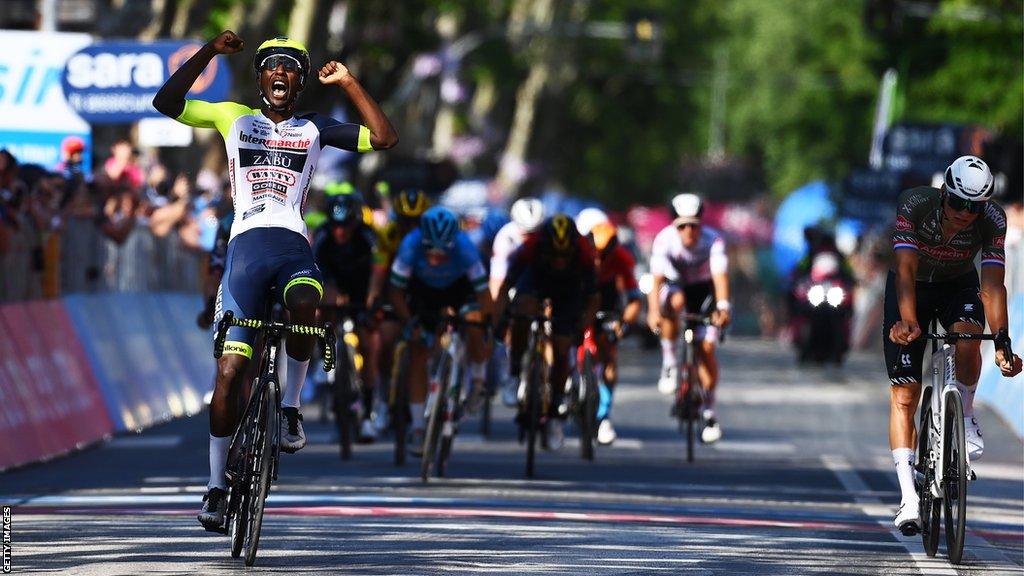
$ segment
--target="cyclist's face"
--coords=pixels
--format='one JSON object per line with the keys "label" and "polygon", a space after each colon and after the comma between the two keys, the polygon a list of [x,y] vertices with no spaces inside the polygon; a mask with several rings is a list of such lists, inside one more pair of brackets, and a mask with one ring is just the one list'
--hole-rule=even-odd
{"label": "cyclist's face", "polygon": [[[948,197],[943,201],[943,209],[945,217],[959,227],[964,227],[969,225],[977,219],[980,213],[973,213],[967,209],[959,210],[951,203]],[[974,209],[974,206],[969,207]]]}
{"label": "cyclist's face", "polygon": [[296,98],[300,89],[302,71],[295,63],[294,59],[277,56],[270,56],[260,68],[260,88],[264,96],[275,106],[284,106]]}
{"label": "cyclist's face", "polygon": [[677,226],[683,245],[688,249],[693,248],[699,242],[701,234],[701,224],[688,223]]}

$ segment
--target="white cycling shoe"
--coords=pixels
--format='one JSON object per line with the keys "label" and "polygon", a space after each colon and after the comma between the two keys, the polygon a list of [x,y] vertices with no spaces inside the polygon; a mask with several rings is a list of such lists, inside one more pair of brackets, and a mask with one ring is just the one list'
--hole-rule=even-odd
{"label": "white cycling shoe", "polygon": [[605,418],[600,423],[597,434],[597,440],[598,444],[607,446],[612,444],[617,438],[617,434],[612,422],[609,418]]}
{"label": "white cycling shoe", "polygon": [[675,392],[677,381],[677,368],[673,366],[662,367],[662,372],[658,382],[658,389],[662,394],[669,395],[673,394]]}
{"label": "white cycling shoe", "polygon": [[919,513],[919,502],[915,499],[913,500],[906,500],[902,502],[894,520],[894,524],[904,536],[915,536],[921,532],[921,523]]}
{"label": "white cycling shoe", "polygon": [[705,416],[705,424],[701,433],[701,442],[708,444],[716,442],[721,438],[722,434],[720,426],[716,418],[712,415],[710,416]]}
{"label": "white cycling shoe", "polygon": [[562,448],[565,440],[564,436],[563,421],[557,418],[550,418],[546,424],[546,433],[547,449],[551,451],[556,451]]}
{"label": "white cycling shoe", "polygon": [[519,405],[519,398],[520,378],[509,375],[507,375],[504,381],[501,394],[503,404],[508,407],[513,408]]}
{"label": "white cycling shoe", "polygon": [[982,456],[984,449],[984,442],[981,430],[976,417],[964,417],[965,439],[970,461],[978,460]]}

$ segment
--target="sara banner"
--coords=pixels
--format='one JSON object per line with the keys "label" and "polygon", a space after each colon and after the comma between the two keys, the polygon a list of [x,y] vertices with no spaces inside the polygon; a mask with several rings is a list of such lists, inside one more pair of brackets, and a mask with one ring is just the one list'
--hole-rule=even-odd
{"label": "sara banner", "polygon": [[[92,43],[69,57],[63,71],[62,84],[68,104],[84,119],[95,124],[131,123],[145,117],[161,117],[152,106],[152,99],[168,77],[201,47],[199,42],[168,40],[147,42],[126,41]],[[221,101],[227,99],[231,81],[229,69],[220,57],[216,57],[197,80],[189,93],[189,97],[210,101]]]}

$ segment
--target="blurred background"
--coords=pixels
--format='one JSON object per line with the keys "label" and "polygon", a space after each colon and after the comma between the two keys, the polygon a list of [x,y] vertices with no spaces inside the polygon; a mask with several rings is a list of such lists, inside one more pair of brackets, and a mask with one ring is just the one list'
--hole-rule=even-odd
{"label": "blurred background", "polygon": [[[574,213],[598,205],[610,214],[637,255],[641,273],[654,235],[671,220],[667,200],[679,192],[697,192],[708,201],[708,223],[724,232],[730,245],[736,333],[788,341],[793,336],[786,310],[795,266],[822,242],[843,255],[855,281],[851,346],[879,349],[880,302],[891,250],[888,235],[899,191],[930,182],[960,154],[981,155],[997,175],[997,193],[1009,216],[1008,271],[1016,338],[1022,337],[1022,138],[1024,134],[1024,3],[1020,0],[404,0],[400,2],[325,0],[5,0],[0,19],[0,228],[0,304],[61,298],[84,314],[124,303],[111,294],[196,296],[203,288],[206,254],[215,242],[218,218],[230,210],[223,144],[215,130],[193,130],[161,117],[149,104],[158,87],[198,46],[228,28],[247,42],[241,55],[217,58],[193,89],[192,98],[259,103],[251,71],[252,50],[265,39],[283,34],[307,44],[315,64],[334,58],[347,65],[382,106],[398,130],[401,143],[388,153],[322,155],[310,202],[314,214],[326,188],[348,182],[385,218],[389,191],[420,187],[461,213],[469,230],[523,194],[542,197],[549,209]],[[310,82],[298,106],[358,122],[342,92]],[[191,413],[199,408],[194,393],[167,410]],[[185,298],[174,305],[198,313],[200,300]]]}

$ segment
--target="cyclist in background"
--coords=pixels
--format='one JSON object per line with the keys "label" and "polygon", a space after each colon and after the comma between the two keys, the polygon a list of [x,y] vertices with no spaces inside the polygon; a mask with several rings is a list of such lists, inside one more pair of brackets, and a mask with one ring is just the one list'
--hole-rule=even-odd
{"label": "cyclist in background", "polygon": [[388,418],[387,393],[392,373],[395,347],[401,334],[402,326],[395,315],[388,291],[388,278],[400,245],[409,232],[418,228],[421,216],[430,206],[430,200],[421,189],[407,189],[394,196],[387,195],[391,204],[391,213],[386,224],[375,228],[377,238],[370,292],[370,309],[376,311],[380,322],[378,328],[379,340],[378,371],[381,386],[376,414],[378,431],[386,430],[389,424]]}
{"label": "cyclist in background", "polygon": [[642,295],[634,272],[635,261],[631,253],[619,243],[616,226],[609,221],[596,223],[591,229],[589,236],[595,248],[595,262],[597,269],[597,288],[600,299],[599,311],[615,316],[621,312],[621,320],[615,328],[615,339],[610,338],[598,321],[593,327],[597,348],[598,362],[603,366],[600,405],[598,413],[599,423],[597,439],[600,444],[608,445],[618,438],[611,419],[611,410],[617,377],[617,342],[624,334],[624,328],[637,322],[641,309]]}
{"label": "cyclist in background", "polygon": [[[427,363],[441,325],[437,322],[448,313],[464,314],[470,321],[490,323],[493,303],[487,288],[487,278],[477,250],[464,232],[459,229],[458,218],[447,208],[436,206],[423,213],[420,225],[403,240],[392,268],[390,297],[396,316],[406,327],[403,337],[412,347],[409,357],[408,382],[412,425],[408,441],[413,454],[422,447],[425,429],[424,408],[427,391]],[[490,353],[485,330],[480,326],[468,325],[465,329],[468,361],[468,371],[471,387],[466,407],[471,414],[477,412],[485,400],[484,382],[486,375],[486,363]],[[413,316],[417,317],[420,326],[410,325]],[[413,338],[415,332],[420,329],[424,332],[420,338]]]}
{"label": "cyclist in background", "polygon": [[[504,225],[497,233],[492,244],[489,274],[489,284],[492,297],[497,301],[500,297],[500,291],[508,271],[509,256],[522,245],[528,234],[535,232],[544,221],[544,208],[541,200],[531,197],[517,199],[512,205],[510,211],[511,221]],[[518,377],[509,376],[502,387],[502,400],[505,405],[511,407],[517,406],[519,381]],[[496,358],[502,360],[499,375],[508,372],[508,353],[505,341],[497,342],[496,348],[503,348],[495,352]]]}
{"label": "cyclist in background", "polygon": [[[1007,330],[1007,294],[1004,282],[1006,218],[1004,210],[991,200],[995,181],[986,163],[975,156],[961,156],[945,170],[943,189],[924,186],[910,189],[900,194],[893,237],[894,264],[886,283],[883,330],[884,357],[891,382],[889,438],[902,498],[894,523],[905,535],[920,532],[919,501],[914,485],[915,415],[921,392],[922,364],[926,341],[920,338],[923,329],[937,319],[947,331],[982,333],[986,319],[992,332],[997,334],[995,361],[1005,378],[1021,373],[1020,357],[1006,358],[1001,346],[1010,342]],[[980,340],[956,341],[955,360],[956,366],[955,384],[963,396],[967,450],[972,461],[983,455],[984,443],[974,410],[974,399],[981,368]],[[973,260],[981,252],[980,280]]]}
{"label": "cyclist in background", "polygon": [[[235,212],[223,276],[217,299],[217,318],[229,309],[242,318],[262,318],[270,288],[277,287],[277,296],[289,311],[291,322],[308,325],[315,321],[316,307],[322,295],[321,277],[313,258],[302,213],[307,186],[322,148],[328,146],[362,152],[393,147],[398,136],[385,115],[345,66],[335,61],[328,62],[317,71],[321,84],[339,86],[353,103],[366,125],[342,123],[317,113],[295,114],[295,103],[312,69],[308,52],[301,43],[285,38],[268,39],[256,50],[253,65],[254,79],[262,97],[259,109],[232,102],[213,103],[185,98],[190,88],[217,54],[236,54],[243,49],[243,40],[231,31],[224,31],[197,51],[161,86],[152,103],[159,112],[190,126],[217,129],[225,140]],[[230,439],[238,424],[242,380],[252,355],[255,332],[234,326],[229,332],[222,357],[218,361],[217,379],[210,407],[210,479],[198,520],[209,530],[219,530],[226,508],[224,471]],[[291,334],[287,340],[288,371],[282,399],[283,411],[281,449],[291,453],[305,446],[298,408],[302,385],[314,343],[312,336]]]}
{"label": "cyclist in background", "polygon": [[[331,196],[326,206],[327,222],[314,234],[313,249],[314,257],[325,279],[323,303],[349,307],[359,340],[359,352],[364,359],[361,370],[363,388],[361,419],[359,430],[359,440],[365,442],[373,441],[376,437],[376,429],[373,423],[374,395],[377,385],[376,340],[367,310],[369,299],[369,287],[375,248],[375,233],[363,220],[363,202],[358,192]],[[327,320],[335,323],[338,319],[328,315]]]}
{"label": "cyclist in background", "polygon": [[716,442],[722,435],[715,411],[716,390],[719,374],[716,352],[719,331],[730,323],[728,264],[725,241],[718,232],[702,224],[703,201],[695,194],[678,194],[670,202],[677,218],[654,238],[650,263],[653,285],[648,297],[648,326],[656,333],[660,333],[663,363],[658,388],[664,394],[675,393],[677,377],[676,341],[680,330],[679,317],[684,311],[696,315],[709,296],[716,302],[711,313],[712,326],[698,326],[694,336],[700,344],[694,347],[699,367],[699,377],[707,393],[702,416],[705,423],[701,438],[706,443]]}
{"label": "cyclist in background", "polygon": [[553,397],[548,405],[555,413],[546,414],[546,435],[549,449],[558,450],[564,443],[563,421],[566,415],[562,408],[564,385],[569,375],[569,354],[571,346],[581,342],[582,327],[593,321],[599,302],[596,287],[595,259],[591,243],[580,235],[573,220],[564,214],[557,214],[544,222],[538,234],[529,236],[521,247],[510,256],[508,274],[499,291],[497,310],[500,314],[508,303],[509,289],[515,287],[515,296],[512,302],[510,375],[520,382],[521,360],[526,350],[530,324],[516,316],[535,316],[543,312],[542,306],[545,300],[550,300],[552,329],[553,360],[549,377]]}

